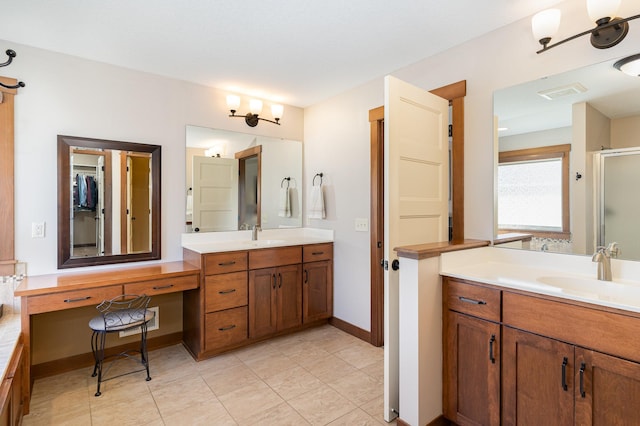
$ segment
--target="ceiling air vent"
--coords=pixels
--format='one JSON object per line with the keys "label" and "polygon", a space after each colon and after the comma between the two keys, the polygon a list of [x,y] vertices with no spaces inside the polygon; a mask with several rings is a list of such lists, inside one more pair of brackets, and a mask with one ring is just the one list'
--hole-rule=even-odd
{"label": "ceiling air vent", "polygon": [[561,97],[578,94],[588,91],[585,87],[579,83],[573,83],[573,84],[545,90],[537,92],[539,93],[537,94],[546,99],[551,100]]}

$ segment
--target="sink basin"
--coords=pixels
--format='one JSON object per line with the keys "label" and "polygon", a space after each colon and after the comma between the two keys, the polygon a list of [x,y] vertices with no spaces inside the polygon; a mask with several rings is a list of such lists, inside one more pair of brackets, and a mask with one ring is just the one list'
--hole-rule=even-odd
{"label": "sink basin", "polygon": [[249,241],[248,245],[252,246],[253,247],[265,247],[273,245],[277,245],[281,244],[285,242],[284,240],[268,239],[266,240],[261,240]]}
{"label": "sink basin", "polygon": [[580,277],[562,276],[545,276],[536,278],[538,282],[550,286],[556,291],[593,297],[601,300],[620,301],[631,298],[636,299],[640,298],[640,287],[634,283],[624,283],[613,281],[605,281],[594,279]]}

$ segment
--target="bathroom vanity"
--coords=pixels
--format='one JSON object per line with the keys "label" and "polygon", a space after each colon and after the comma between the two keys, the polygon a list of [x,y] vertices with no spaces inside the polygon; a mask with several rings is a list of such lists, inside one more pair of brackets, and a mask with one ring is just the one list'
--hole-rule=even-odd
{"label": "bathroom vanity", "polygon": [[184,260],[200,268],[201,272],[200,287],[183,293],[184,309],[183,313],[184,343],[198,361],[222,352],[268,338],[327,322],[333,313],[333,242],[326,239],[299,236],[294,238],[233,241],[188,244],[184,245]]}
{"label": "bathroom vanity", "polygon": [[[444,259],[441,273],[443,277],[443,405],[445,417],[459,424],[542,424],[552,422],[557,425],[590,424],[640,424],[640,414],[637,409],[640,397],[640,287],[636,282],[621,280],[610,282],[596,280],[595,276],[579,274],[591,259],[575,257],[548,258],[543,262],[519,264],[519,255],[503,249],[487,248],[473,261],[472,253],[461,254],[451,263]],[[501,259],[490,258],[500,249],[506,257]]]}

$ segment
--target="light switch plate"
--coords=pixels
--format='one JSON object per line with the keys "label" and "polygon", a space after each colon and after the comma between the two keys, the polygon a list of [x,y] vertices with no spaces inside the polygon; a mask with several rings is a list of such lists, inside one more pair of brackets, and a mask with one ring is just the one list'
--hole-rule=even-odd
{"label": "light switch plate", "polygon": [[368,219],[366,218],[356,218],[355,221],[355,231],[362,232],[367,232],[369,229],[368,223]]}
{"label": "light switch plate", "polygon": [[33,222],[32,225],[32,238],[44,238],[45,236],[45,222]]}

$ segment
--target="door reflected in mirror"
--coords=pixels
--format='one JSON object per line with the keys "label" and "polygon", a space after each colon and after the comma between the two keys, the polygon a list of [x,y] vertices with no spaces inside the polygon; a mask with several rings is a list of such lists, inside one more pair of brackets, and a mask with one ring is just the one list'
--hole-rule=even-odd
{"label": "door reflected in mirror", "polygon": [[286,228],[302,227],[302,201],[301,197],[302,171],[302,142],[193,126],[186,126],[186,219],[185,232],[231,231],[251,228],[256,224],[263,229]]}
{"label": "door reflected in mirror", "polygon": [[160,259],[160,230],[159,226],[160,210],[160,146],[64,136],[58,136],[58,267],[62,268],[124,262]]}

